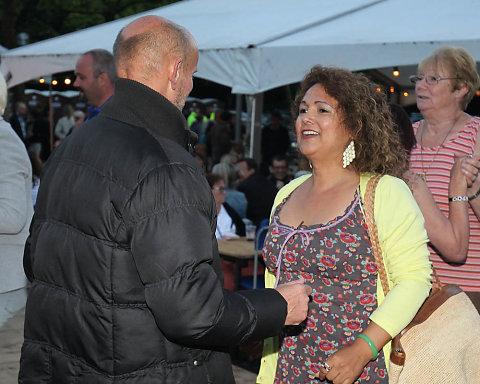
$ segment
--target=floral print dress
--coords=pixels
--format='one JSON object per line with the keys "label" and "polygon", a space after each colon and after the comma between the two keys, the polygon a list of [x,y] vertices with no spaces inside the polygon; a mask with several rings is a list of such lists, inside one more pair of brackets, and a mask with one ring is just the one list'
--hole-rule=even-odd
{"label": "floral print dress", "polygon": [[[370,315],[377,307],[376,287],[377,281],[377,269],[371,249],[371,244],[362,212],[360,195],[355,193],[354,199],[343,215],[332,220],[324,225],[302,226],[295,228],[282,224],[279,219],[279,213],[290,195],[276,208],[265,242],[264,259],[269,270],[275,274],[280,273],[279,284],[291,281],[303,277],[313,290],[307,319],[300,326],[289,326],[285,328],[279,351],[275,383],[319,383],[319,379],[315,378],[315,374],[319,372],[320,364],[336,351],[352,343],[358,334],[362,333],[368,325]],[[355,383],[369,383],[388,384],[388,379],[383,352],[379,351],[378,359],[369,363]],[[277,265],[277,259],[280,255],[281,263]]]}

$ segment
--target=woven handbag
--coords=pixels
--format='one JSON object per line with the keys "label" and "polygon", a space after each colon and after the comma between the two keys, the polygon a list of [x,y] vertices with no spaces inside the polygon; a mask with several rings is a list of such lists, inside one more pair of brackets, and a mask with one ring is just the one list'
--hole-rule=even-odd
{"label": "woven handbag", "polygon": [[[458,383],[467,384],[480,383],[480,316],[469,298],[458,286],[450,284],[443,286],[434,269],[437,286],[432,289],[430,294],[413,319],[393,340],[389,368],[389,384],[431,384]],[[371,178],[368,183],[365,196],[365,214],[372,245],[372,249],[385,296],[389,293],[389,288],[381,249],[379,245],[377,229],[374,218],[374,208],[375,190],[380,177],[376,176]]]}

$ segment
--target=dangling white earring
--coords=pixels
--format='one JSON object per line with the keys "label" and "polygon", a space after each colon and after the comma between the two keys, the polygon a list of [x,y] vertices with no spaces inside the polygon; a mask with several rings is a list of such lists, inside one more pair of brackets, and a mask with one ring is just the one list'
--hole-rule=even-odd
{"label": "dangling white earring", "polygon": [[309,165],[312,170],[313,168],[312,163],[309,161]]}
{"label": "dangling white earring", "polygon": [[355,158],[355,151],[354,142],[352,139],[351,141],[344,151],[343,154],[343,168],[346,168]]}

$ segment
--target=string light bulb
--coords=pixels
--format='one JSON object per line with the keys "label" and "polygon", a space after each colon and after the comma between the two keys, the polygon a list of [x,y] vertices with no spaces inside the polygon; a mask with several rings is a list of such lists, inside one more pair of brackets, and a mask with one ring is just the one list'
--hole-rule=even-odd
{"label": "string light bulb", "polygon": [[390,86],[390,92],[393,93],[395,92],[395,90],[394,86]]}
{"label": "string light bulb", "polygon": [[45,79],[43,77],[39,79],[39,83],[44,84],[45,83]]}
{"label": "string light bulb", "polygon": [[65,78],[64,82],[66,85],[70,85],[71,83],[71,79],[69,78]]}
{"label": "string light bulb", "polygon": [[52,85],[56,86],[58,83],[58,81],[56,80],[52,80]]}
{"label": "string light bulb", "polygon": [[394,77],[398,77],[400,74],[398,67],[394,67],[393,70],[392,74],[393,74]]}

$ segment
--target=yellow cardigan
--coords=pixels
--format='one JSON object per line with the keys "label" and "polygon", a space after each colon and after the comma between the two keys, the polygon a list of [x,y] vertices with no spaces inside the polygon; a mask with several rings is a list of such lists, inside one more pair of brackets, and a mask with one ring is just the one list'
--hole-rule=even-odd
{"label": "yellow cardigan", "polygon": [[[406,184],[400,179],[390,176],[383,176],[380,180],[376,190],[374,212],[380,246],[383,254],[385,267],[390,288],[389,295],[385,299],[379,278],[377,281],[377,299],[379,304],[376,310],[371,314],[370,319],[387,331],[393,338],[410,322],[429,293],[431,286],[431,267],[427,245],[428,240],[421,212]],[[273,383],[277,366],[279,343],[278,337],[265,340],[260,370],[256,383],[267,384]],[[273,213],[277,205],[301,184],[312,175],[305,175],[291,182],[280,190],[276,197],[272,211]],[[364,199],[367,184],[372,174],[360,174],[360,190]],[[265,288],[273,288],[275,281],[275,275],[266,269],[265,274]],[[391,349],[391,343],[387,343],[383,349],[387,368]]]}

